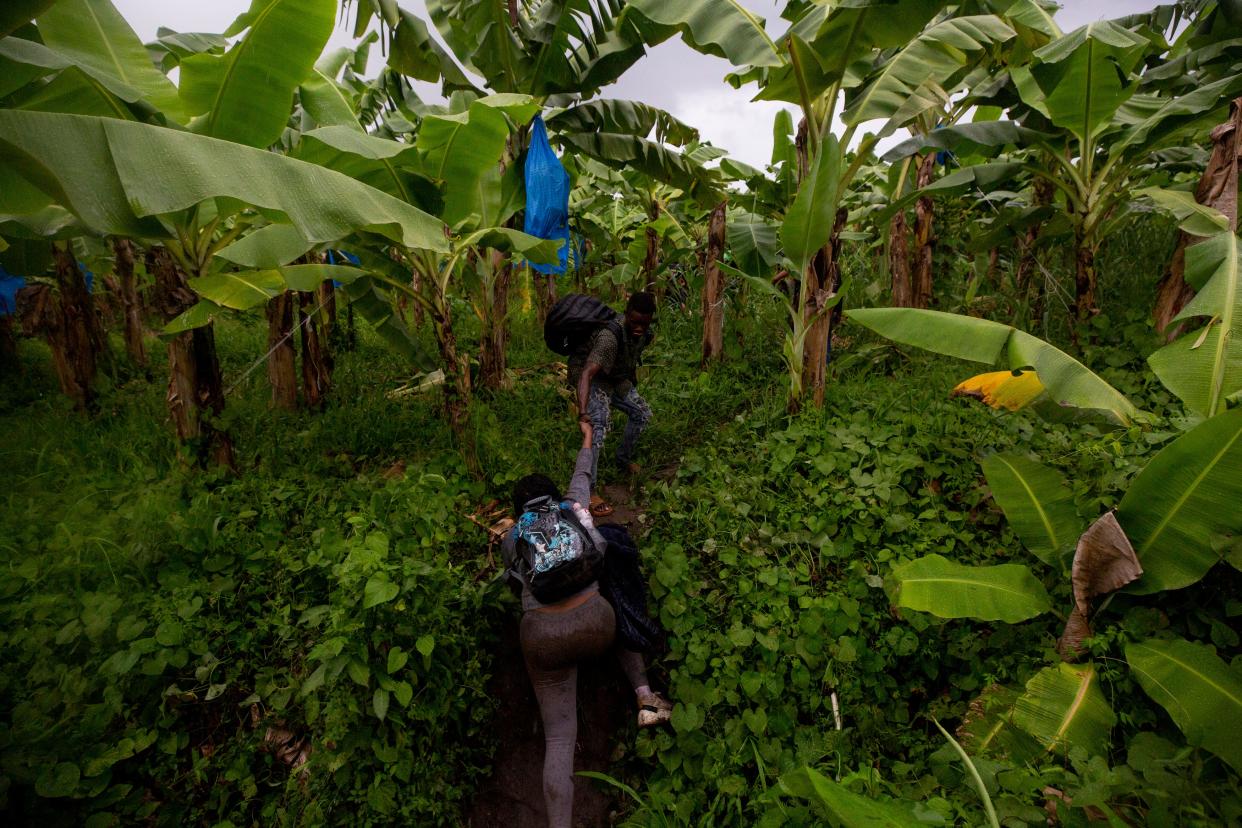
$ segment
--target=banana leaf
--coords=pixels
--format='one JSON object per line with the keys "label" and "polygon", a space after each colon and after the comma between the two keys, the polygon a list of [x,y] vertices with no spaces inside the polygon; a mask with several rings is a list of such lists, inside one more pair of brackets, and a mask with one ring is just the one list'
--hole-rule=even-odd
{"label": "banana leaf", "polygon": [[829,241],[840,196],[841,151],[835,136],[830,134],[823,137],[818,154],[799,187],[798,194],[787,211],[780,229],[780,237],[785,256],[792,260],[794,271],[801,277],[806,271],[813,257]]}
{"label": "banana leaf", "polygon": [[1065,754],[1072,748],[1081,748],[1095,755],[1105,755],[1109,746],[1111,730],[1116,723],[1116,717],[1101,689],[1094,664],[1074,665],[1062,663],[1056,666],[1043,669],[1026,683],[1026,692],[1016,700],[1011,720],[1014,724],[1036,739],[1047,752]]}
{"label": "banana leaf", "polygon": [[1205,748],[1223,759],[1237,772],[1242,773],[1242,682],[1237,673],[1208,646],[1180,639],[1152,639],[1127,645],[1125,649],[1126,659],[1143,690],[1165,709],[1191,745]]}
{"label": "banana leaf", "polygon": [[1129,590],[1146,594],[1188,586],[1199,581],[1221,557],[1212,543],[1217,536],[1242,533],[1242,413],[1242,409],[1234,409],[1209,419],[1163,448],[1133,479],[1117,510],[1117,517],[1134,548],[1145,574]]}
{"label": "banana leaf", "polygon": [[843,785],[835,782],[808,766],[780,776],[780,787],[791,795],[810,801],[827,823],[835,828],[915,828],[923,823],[915,817],[912,803],[895,800],[876,799],[853,792]]}
{"label": "banana leaf", "polygon": [[985,458],[981,463],[994,499],[1004,512],[1014,531],[1030,551],[1046,564],[1064,570],[1069,555],[1083,527],[1083,522],[1075,510],[1072,495],[1060,473],[1020,455],[1008,453],[998,453]]}
{"label": "banana leaf", "polygon": [[933,614],[942,618],[968,618],[1016,623],[1052,610],[1051,599],[1043,585],[1025,566],[1014,564],[975,567],[963,565],[933,554],[893,568],[887,580],[895,605]]}
{"label": "banana leaf", "polygon": [[93,77],[108,76],[138,91],[155,109],[174,121],[183,122],[187,116],[175,86],[152,62],[145,46],[124,18],[108,0],[59,0],[38,17],[39,34],[47,47],[68,58]]}
{"label": "banana leaf", "polygon": [[[95,232],[139,238],[167,238],[168,230],[152,217],[180,212],[210,199],[231,199],[257,208],[273,220],[291,222],[309,243],[336,241],[359,229],[378,233],[407,248],[448,251],[442,223],[410,205],[331,170],[242,145],[150,125],[84,116],[0,110],[0,156],[31,182],[76,215]],[[0,192],[0,214],[6,197]]]}
{"label": "banana leaf", "polygon": [[1119,425],[1128,425],[1138,412],[1125,396],[1079,362],[1050,344],[1008,325],[978,318],[927,310],[903,308],[872,308],[846,311],[848,317],[881,335],[898,342],[949,356],[992,365],[1004,360],[1012,370],[1033,368],[1047,391],[1047,398],[1057,405],[1099,412],[1107,419]]}
{"label": "banana leaf", "polygon": [[852,125],[875,119],[888,119],[881,134],[888,134],[922,113],[911,109],[909,102],[921,88],[930,83],[940,87],[948,86],[951,78],[974,61],[977,53],[1016,37],[1014,30],[996,15],[974,15],[949,18],[928,27],[883,64],[870,82],[853,100],[842,115],[844,123]]}
{"label": "banana leaf", "polygon": [[785,63],[783,52],[766,32],[765,21],[736,0],[629,0],[624,16],[635,22],[643,33],[645,42],[655,45],[678,33],[696,51],[723,57],[735,66],[779,66]]}
{"label": "banana leaf", "polygon": [[187,112],[198,117],[191,125],[195,132],[256,147],[266,147],[278,140],[289,118],[295,89],[313,73],[314,66],[332,32],[336,9],[335,0],[253,0],[250,9],[236,20],[226,35],[234,35],[247,28],[247,34],[222,55],[205,53],[186,57],[181,64],[180,96]]}
{"label": "banana leaf", "polygon": [[1150,356],[1148,362],[1162,383],[1196,413],[1209,417],[1224,411],[1227,397],[1242,389],[1242,262],[1237,235],[1227,230],[1187,248],[1185,278],[1198,292],[1175,318],[1174,322],[1200,317],[1210,318],[1206,328],[1191,331]]}

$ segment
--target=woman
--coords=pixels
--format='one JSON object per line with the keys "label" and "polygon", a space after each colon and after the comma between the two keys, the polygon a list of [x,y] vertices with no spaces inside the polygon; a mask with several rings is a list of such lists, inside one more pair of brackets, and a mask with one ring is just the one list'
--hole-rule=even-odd
{"label": "woman", "polygon": [[[544,793],[550,827],[567,828],[571,825],[573,794],[573,764],[577,725],[576,692],[578,662],[613,649],[637,696],[639,727],[648,727],[669,720],[672,704],[650,689],[642,655],[615,646],[616,622],[612,606],[600,595],[598,581],[594,581],[576,593],[556,603],[542,604],[534,597],[520,567],[515,532],[507,533],[502,547],[506,565],[522,585],[521,647],[540,708],[545,734]],[[592,460],[592,425],[587,422],[579,422],[583,441],[567,491],[563,497],[551,480],[542,475],[527,475],[514,486],[514,518],[520,517],[531,502],[549,496],[554,502],[571,501],[580,524],[601,551],[606,546],[583,504],[589,503]]]}

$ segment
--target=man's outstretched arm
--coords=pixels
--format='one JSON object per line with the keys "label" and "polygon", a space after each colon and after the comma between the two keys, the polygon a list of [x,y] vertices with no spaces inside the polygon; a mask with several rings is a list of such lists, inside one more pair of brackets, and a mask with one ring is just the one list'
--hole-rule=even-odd
{"label": "man's outstretched arm", "polygon": [[588,411],[591,383],[595,375],[602,369],[601,364],[588,360],[578,380],[577,389],[577,404],[580,421],[585,421]]}

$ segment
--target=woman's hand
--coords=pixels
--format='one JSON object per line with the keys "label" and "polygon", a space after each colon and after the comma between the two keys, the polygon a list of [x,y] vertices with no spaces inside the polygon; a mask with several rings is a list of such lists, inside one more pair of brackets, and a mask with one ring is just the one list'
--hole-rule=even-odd
{"label": "woman's hand", "polygon": [[583,448],[590,448],[592,445],[593,429],[591,422],[581,419],[578,422],[579,428],[583,435]]}

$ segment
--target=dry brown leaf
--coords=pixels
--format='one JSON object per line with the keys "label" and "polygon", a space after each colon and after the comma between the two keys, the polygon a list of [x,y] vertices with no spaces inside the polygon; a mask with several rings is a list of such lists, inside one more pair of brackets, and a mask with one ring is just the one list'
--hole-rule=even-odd
{"label": "dry brown leaf", "polygon": [[1071,612],[1062,635],[1057,642],[1057,649],[1063,660],[1069,662],[1076,661],[1082,654],[1082,641],[1093,634],[1085,614],[1075,607]]}
{"label": "dry brown leaf", "polygon": [[1089,616],[1091,599],[1116,590],[1132,582],[1141,576],[1143,571],[1129,540],[1116,518],[1113,510],[1094,522],[1080,537],[1073,561],[1071,575],[1076,608],[1085,616]]}

